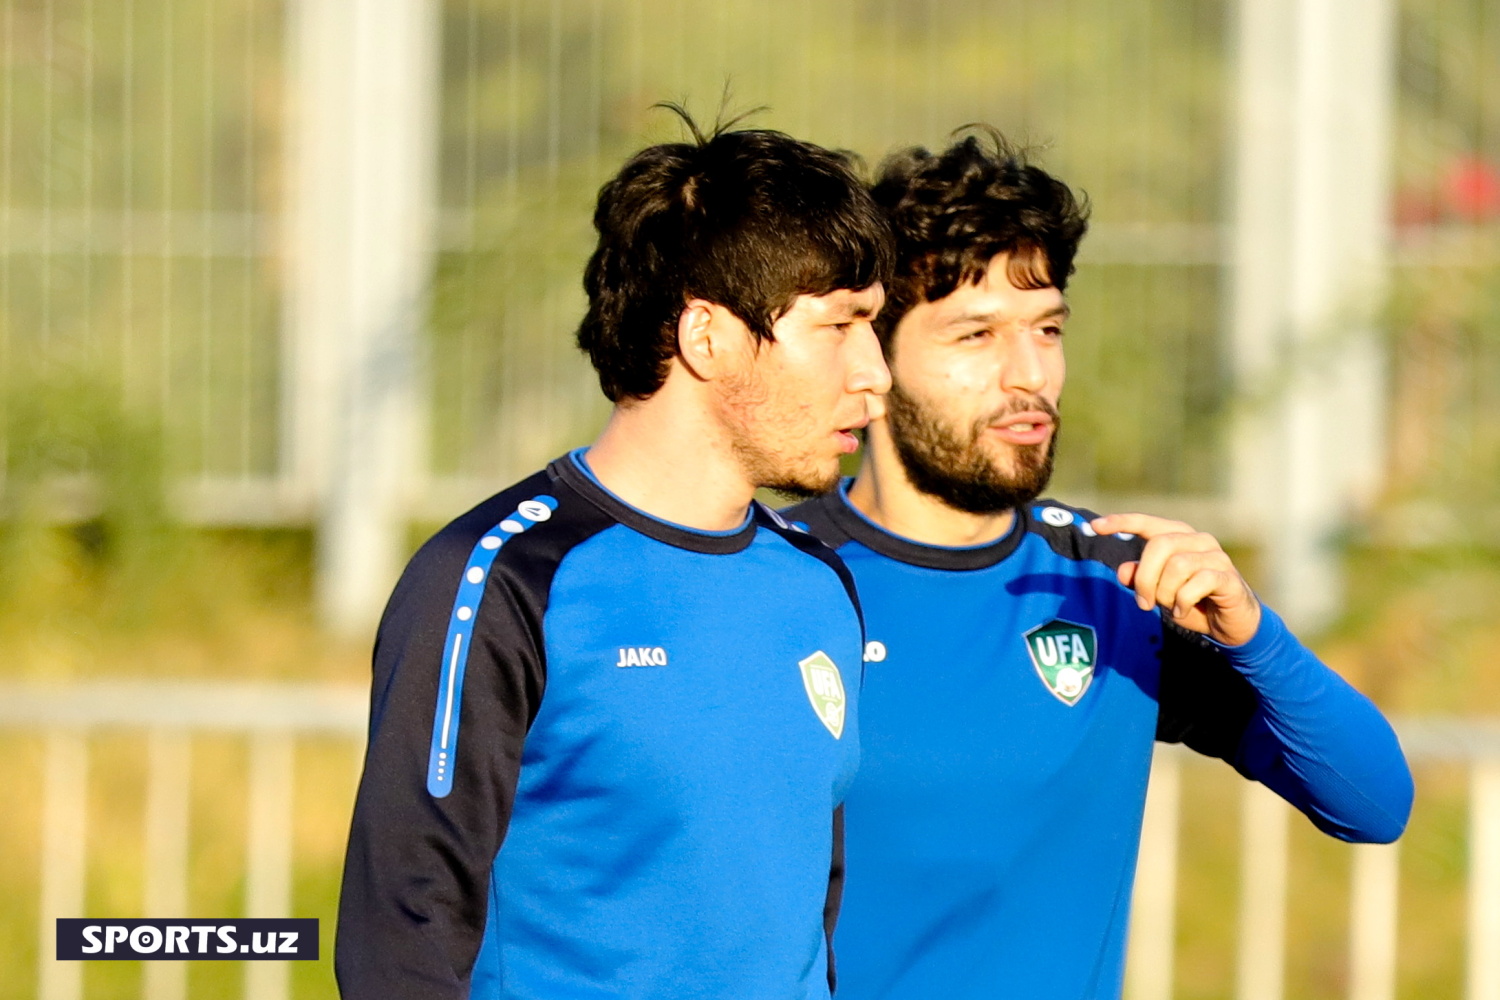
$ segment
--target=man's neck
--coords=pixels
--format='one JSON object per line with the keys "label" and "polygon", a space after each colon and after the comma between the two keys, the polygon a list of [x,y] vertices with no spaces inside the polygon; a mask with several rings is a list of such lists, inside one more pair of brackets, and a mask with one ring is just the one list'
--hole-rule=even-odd
{"label": "man's neck", "polygon": [[732,530],[742,525],[754,491],[719,428],[693,396],[694,387],[677,385],[669,378],[668,384],[647,400],[617,405],[606,427],[587,453],[589,468],[605,487],[629,504],[657,518],[702,530]]}
{"label": "man's neck", "polygon": [[882,421],[872,424],[867,435],[864,460],[858,475],[848,492],[850,503],[872,521],[896,535],[923,544],[953,547],[983,545],[1000,539],[1011,529],[1015,515],[1013,510],[987,514],[975,514],[960,510],[931,495],[918,490],[910,481]]}

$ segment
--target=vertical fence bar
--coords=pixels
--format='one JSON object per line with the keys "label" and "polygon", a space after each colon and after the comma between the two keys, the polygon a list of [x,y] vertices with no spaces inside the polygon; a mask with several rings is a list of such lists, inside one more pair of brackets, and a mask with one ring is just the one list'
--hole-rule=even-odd
{"label": "vertical fence bar", "polygon": [[1263,533],[1268,588],[1282,613],[1298,629],[1324,625],[1339,608],[1343,580],[1332,541],[1342,523],[1377,494],[1384,455],[1380,415],[1384,397],[1385,357],[1375,326],[1384,292],[1390,204],[1389,137],[1393,95],[1394,5],[1390,0],[1237,0],[1237,109],[1229,343],[1238,396],[1232,437],[1231,492],[1237,516]]}
{"label": "vertical fence bar", "polygon": [[1467,1000],[1500,1000],[1500,761],[1487,759],[1475,762],[1471,773],[1470,866],[1468,886]]}
{"label": "vertical fence bar", "polygon": [[1159,747],[1152,763],[1133,897],[1126,990],[1128,1000],[1168,1000],[1172,997],[1174,961],[1176,892],[1180,804],[1181,762],[1177,754]]}
{"label": "vertical fence bar", "polygon": [[1395,1000],[1399,864],[1398,845],[1359,844],[1353,847],[1351,887],[1350,944],[1350,1000]]}
{"label": "vertical fence bar", "polygon": [[1231,267],[1228,277],[1227,352],[1233,372],[1235,407],[1231,432],[1229,491],[1235,519],[1262,537],[1278,506],[1277,442],[1266,432],[1276,410],[1265,388],[1276,373],[1280,334],[1285,325],[1287,220],[1290,194],[1286,165],[1293,137],[1288,111],[1292,103],[1295,66],[1291,41],[1295,0],[1239,0],[1235,5],[1235,130],[1231,212]]}
{"label": "vertical fence bar", "polygon": [[[145,827],[145,868],[144,916],[148,918],[182,918],[188,916],[189,802],[191,771],[191,738],[184,731],[156,729],[148,736],[148,767]],[[143,993],[146,1000],[185,1000],[187,993],[187,967],[183,962],[153,961],[143,963]]]}
{"label": "vertical fence bar", "polygon": [[1329,451],[1348,510],[1367,512],[1379,494],[1387,463],[1386,419],[1389,377],[1386,341],[1380,330],[1389,281],[1394,186],[1392,181],[1394,108],[1396,102],[1397,0],[1335,0],[1334,18],[1339,27],[1333,54],[1342,67],[1334,94],[1338,161],[1326,183],[1327,197],[1338,205],[1340,242],[1334,264],[1342,294],[1337,300],[1338,342],[1337,362],[1328,366],[1328,420],[1332,443]]}
{"label": "vertical fence bar", "polygon": [[85,892],[88,748],[85,734],[79,730],[49,732],[46,742],[38,952],[38,1000],[78,1000],[82,995],[82,963],[56,961],[56,918],[84,916]]}
{"label": "vertical fence bar", "polygon": [[[257,733],[251,741],[246,916],[260,918],[288,917],[291,913],[293,754],[293,738],[290,732]],[[289,967],[285,962],[253,961],[245,963],[245,1000],[285,1000],[289,995]]]}
{"label": "vertical fence bar", "polygon": [[373,625],[402,565],[402,530],[410,501],[426,472],[420,331],[425,323],[434,243],[440,41],[439,4],[433,0],[300,0],[290,7],[293,109],[288,138],[290,284],[287,291],[286,475],[320,501],[317,590],[324,621],[347,634],[361,634]]}
{"label": "vertical fence bar", "polygon": [[1236,1000],[1282,1000],[1284,982],[1288,843],[1287,806],[1278,796],[1257,782],[1245,782],[1242,798],[1241,888],[1237,958]]}

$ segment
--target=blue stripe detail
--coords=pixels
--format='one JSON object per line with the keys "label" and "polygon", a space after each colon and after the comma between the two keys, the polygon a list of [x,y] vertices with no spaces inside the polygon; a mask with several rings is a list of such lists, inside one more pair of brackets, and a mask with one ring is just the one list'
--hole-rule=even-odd
{"label": "blue stripe detail", "polygon": [[452,789],[461,711],[463,684],[474,629],[490,570],[500,549],[509,539],[550,518],[559,505],[551,495],[539,495],[518,505],[517,509],[484,535],[474,547],[464,570],[455,599],[443,657],[429,758],[427,789],[434,798],[446,797]]}

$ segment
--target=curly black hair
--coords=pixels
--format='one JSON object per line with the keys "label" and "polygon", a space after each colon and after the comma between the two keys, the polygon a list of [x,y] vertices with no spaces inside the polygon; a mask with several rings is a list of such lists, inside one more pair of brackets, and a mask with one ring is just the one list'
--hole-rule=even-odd
{"label": "curly black hair", "polygon": [[657,145],[638,152],[600,191],[593,220],[600,239],[583,275],[589,306],[577,332],[577,342],[596,368],[604,394],[612,401],[648,398],[663,385],[677,351],[677,322],[688,299],[701,298],[728,308],[762,341],[772,340],[772,325],[799,295],[823,295],[838,289],[862,289],[889,279],[895,258],[889,226],[848,156],[769,130],[731,130],[732,121],[704,133],[679,105],[662,105],[682,117],[695,141]]}
{"label": "curly black hair", "polygon": [[967,126],[957,131],[975,130],[937,155],[922,146],[903,149],[885,159],[871,191],[895,230],[897,263],[894,278],[886,285],[887,301],[874,326],[887,346],[899,320],[919,302],[940,300],[962,284],[978,281],[996,254],[1009,254],[1007,274],[1017,288],[1055,287],[1065,291],[1079,245],[1088,227],[1089,205],[1086,196],[1076,196],[1066,184],[1028,162],[1026,151],[1010,143],[998,130],[987,126]]}

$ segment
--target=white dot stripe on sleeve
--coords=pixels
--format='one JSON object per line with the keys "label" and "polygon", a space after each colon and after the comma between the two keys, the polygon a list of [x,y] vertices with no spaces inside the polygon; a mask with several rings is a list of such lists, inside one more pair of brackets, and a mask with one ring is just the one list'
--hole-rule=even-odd
{"label": "white dot stripe on sleeve", "polygon": [[457,761],[457,748],[462,717],[462,691],[468,656],[472,648],[472,634],[477,622],[486,583],[495,559],[505,542],[538,524],[550,520],[559,502],[549,495],[539,495],[524,502],[494,528],[484,534],[474,546],[460,580],[451,615],[435,709],[427,781],[428,793],[437,798],[446,797],[452,790]]}

